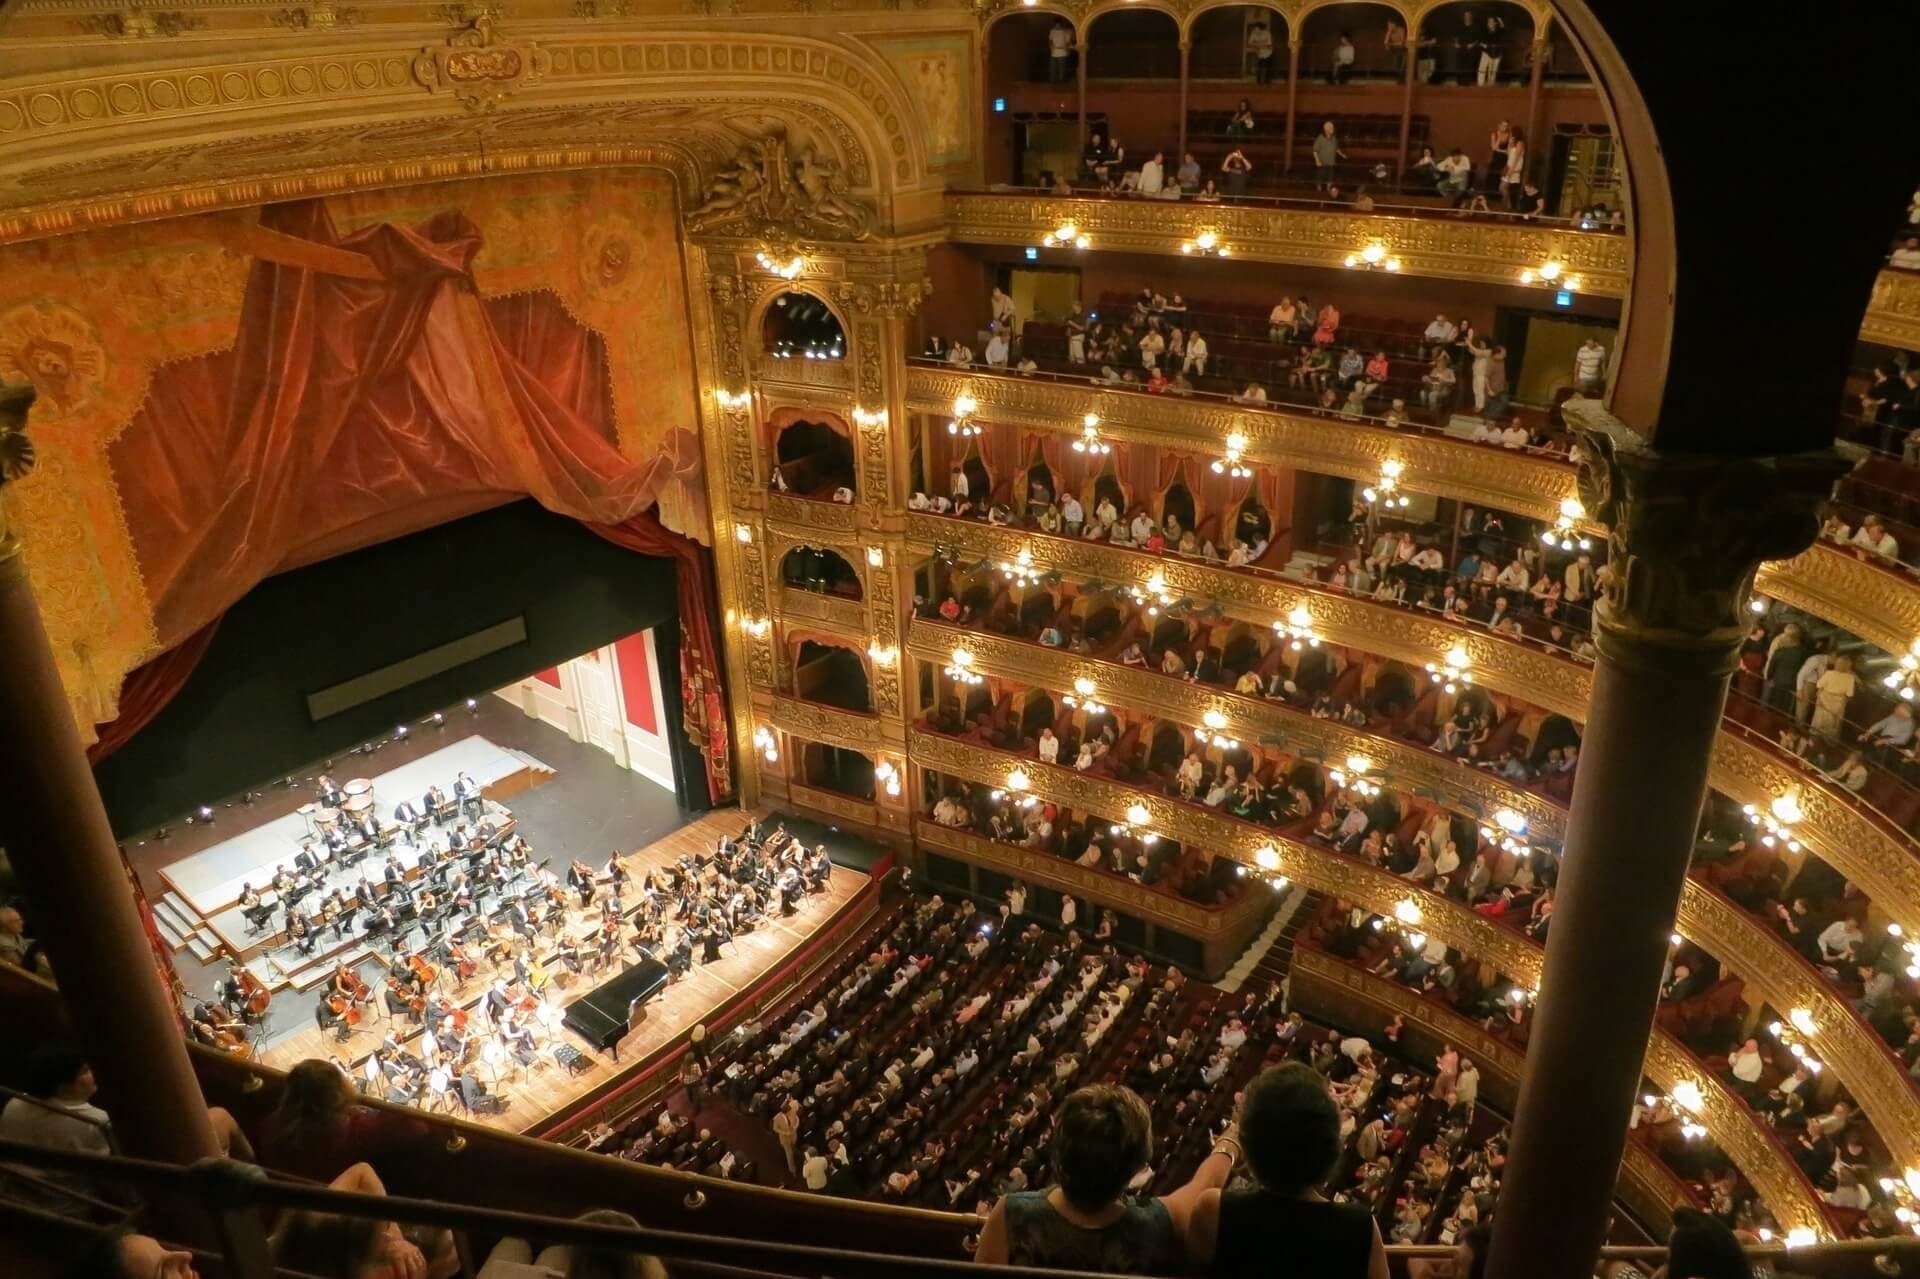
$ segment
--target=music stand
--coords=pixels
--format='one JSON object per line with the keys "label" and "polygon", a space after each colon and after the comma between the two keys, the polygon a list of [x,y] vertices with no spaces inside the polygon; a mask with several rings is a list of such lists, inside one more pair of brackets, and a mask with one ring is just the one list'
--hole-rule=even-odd
{"label": "music stand", "polygon": [[480,1059],[489,1069],[492,1083],[495,1088],[499,1086],[502,1068],[513,1060],[498,1040],[490,1040],[481,1047]]}

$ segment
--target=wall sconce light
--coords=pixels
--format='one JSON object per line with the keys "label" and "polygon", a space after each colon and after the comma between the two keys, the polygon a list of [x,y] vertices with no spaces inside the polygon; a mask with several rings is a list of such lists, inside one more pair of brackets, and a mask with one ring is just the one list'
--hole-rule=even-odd
{"label": "wall sconce light", "polygon": [[779,759],[776,735],[763,725],[755,729],[752,740],[756,748],[760,750],[767,763],[777,763]]}
{"label": "wall sconce light", "polygon": [[945,667],[943,673],[953,681],[970,685],[977,685],[984,682],[984,677],[972,669],[974,655],[966,648],[958,647],[951,651],[951,662]]}
{"label": "wall sconce light", "polygon": [[743,544],[751,544],[754,539],[753,530],[751,526],[745,523],[735,523],[735,534],[737,541]]}
{"label": "wall sconce light", "polygon": [[1378,504],[1384,509],[1405,509],[1410,503],[1409,497],[1398,492],[1399,481],[1404,472],[1404,465],[1396,459],[1389,459],[1381,463],[1379,478],[1374,485],[1363,488],[1362,497],[1368,504]]}
{"label": "wall sconce light", "polygon": [[1795,1008],[1789,1012],[1786,1019],[1772,1021],[1767,1028],[1769,1034],[1785,1048],[1812,1073],[1817,1074],[1824,1069],[1823,1063],[1811,1053],[1809,1041],[1818,1030],[1818,1022],[1807,1008]]}
{"label": "wall sconce light", "polygon": [[1920,683],[1920,637],[1910,644],[1909,651],[1901,656],[1897,668],[1884,677],[1883,682],[1886,687],[1897,692],[1898,696],[1907,701],[1913,701],[1916,696],[1916,685]]}
{"label": "wall sconce light", "polygon": [[1202,231],[1191,240],[1181,243],[1181,253],[1189,255],[1211,256],[1223,258],[1230,256],[1230,250],[1225,244],[1221,243],[1216,232],[1210,229]]}
{"label": "wall sconce light", "polygon": [[964,437],[978,437],[981,433],[981,429],[972,419],[978,408],[977,400],[965,394],[956,397],[953,403],[954,416],[948,427],[949,434]]}
{"label": "wall sconce light", "polygon": [[851,415],[856,425],[863,428],[870,428],[882,426],[887,422],[888,416],[886,410],[869,411],[862,407],[856,406],[852,411]]}
{"label": "wall sconce light", "polygon": [[868,546],[865,551],[867,563],[874,568],[883,567],[885,563],[885,549],[880,546]]}
{"label": "wall sconce light", "polygon": [[1228,721],[1226,715],[1217,710],[1208,710],[1203,715],[1203,727],[1194,731],[1195,740],[1202,746],[1211,745],[1226,750],[1237,749],[1240,744],[1238,740],[1227,735],[1225,731]]}
{"label": "wall sconce light", "polygon": [[1578,522],[1585,518],[1586,512],[1583,504],[1576,496],[1561,500],[1559,514],[1552,529],[1542,531],[1542,542],[1549,546],[1555,546],[1564,551],[1592,549],[1590,539],[1577,533]]}
{"label": "wall sconce light", "polygon": [[1294,651],[1299,651],[1304,647],[1317,647],[1321,641],[1313,627],[1311,615],[1304,604],[1297,604],[1289,613],[1285,621],[1275,621],[1272,625],[1275,633],[1290,641],[1290,648]]}
{"label": "wall sconce light", "polygon": [[744,410],[751,402],[751,393],[746,391],[738,392],[731,392],[723,388],[715,388],[713,394],[716,401],[724,411]]}
{"label": "wall sconce light", "polygon": [[898,648],[877,644],[871,644],[868,650],[869,655],[876,665],[883,668],[891,668],[896,663],[898,656]]}
{"label": "wall sconce light", "polygon": [[1237,432],[1228,435],[1225,440],[1225,457],[1211,463],[1211,469],[1217,474],[1226,474],[1235,479],[1249,478],[1253,473],[1241,460],[1248,441],[1244,434]]}
{"label": "wall sconce light", "polygon": [[1090,247],[1090,238],[1081,232],[1074,222],[1068,220],[1043,237],[1042,247],[1086,249]]}
{"label": "wall sconce light", "polygon": [[1067,706],[1079,709],[1090,715],[1097,715],[1105,712],[1107,708],[1093,697],[1098,688],[1092,679],[1085,677],[1078,677],[1073,681],[1074,693],[1063,695],[1062,700]]}
{"label": "wall sconce light", "polygon": [[805,265],[804,259],[798,255],[793,256],[789,261],[782,262],[764,251],[756,253],[756,260],[762,269],[783,279],[792,280],[801,273]]}
{"label": "wall sconce light", "polygon": [[1343,265],[1350,269],[1381,270],[1389,272],[1399,272],[1402,264],[1399,258],[1391,255],[1383,244],[1376,241],[1367,243],[1358,253],[1347,254],[1343,260]]}
{"label": "wall sconce light", "polygon": [[897,797],[901,792],[901,783],[898,769],[890,760],[882,759],[875,763],[874,774],[876,782],[881,784],[888,796]]}
{"label": "wall sconce light", "polygon": [[1111,446],[1102,440],[1098,430],[1100,420],[1097,414],[1089,412],[1084,416],[1081,437],[1073,442],[1072,447],[1074,451],[1089,454],[1104,455],[1111,452]]}
{"label": "wall sconce light", "polygon": [[1529,826],[1524,816],[1510,808],[1502,807],[1493,813],[1493,825],[1479,828],[1482,838],[1496,844],[1505,851],[1518,854],[1524,852],[1527,847],[1523,838]]}
{"label": "wall sconce light", "polygon": [[763,638],[769,633],[771,625],[770,619],[762,618],[746,618],[741,621],[741,628],[744,633],[754,638]]}
{"label": "wall sconce light", "polygon": [[1539,284],[1548,287],[1570,291],[1578,291],[1582,286],[1582,276],[1566,274],[1565,267],[1559,260],[1550,258],[1537,268],[1525,269],[1519,275],[1520,282],[1525,285]]}
{"label": "wall sconce light", "polygon": [[1445,692],[1451,695],[1463,686],[1471,685],[1473,681],[1470,665],[1470,658],[1464,646],[1456,645],[1445,654],[1442,663],[1428,662],[1425,667],[1433,682],[1441,684]]}

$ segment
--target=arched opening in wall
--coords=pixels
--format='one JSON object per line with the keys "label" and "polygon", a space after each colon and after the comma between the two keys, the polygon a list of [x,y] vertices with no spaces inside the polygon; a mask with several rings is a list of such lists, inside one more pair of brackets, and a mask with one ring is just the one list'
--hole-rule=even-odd
{"label": "arched opening in wall", "polygon": [[836,551],[799,545],[788,551],[781,561],[781,580],[786,587],[855,600],[863,599],[863,587],[857,572],[849,562]]}
{"label": "arched opening in wall", "polygon": [[978,440],[970,440],[966,454],[955,467],[965,478],[964,490],[958,485],[951,485],[956,507],[960,504],[963,495],[975,510],[983,509],[993,496],[993,478],[981,455]]}
{"label": "arched opening in wall", "polygon": [[[1088,31],[1086,56],[1088,81],[1157,79],[1178,80],[1180,31],[1177,20],[1165,12],[1145,9],[1126,9],[1106,12],[1093,20]],[[1136,139],[1142,149],[1141,159],[1147,158],[1145,151],[1166,140],[1161,138]]]}
{"label": "arched opening in wall", "polygon": [[1411,713],[1418,698],[1418,686],[1411,671],[1397,662],[1386,662],[1376,675],[1369,701],[1369,710],[1372,715],[1399,725]]}
{"label": "arched opening in wall", "polygon": [[1050,592],[1036,587],[1028,589],[1020,603],[1018,612],[1019,626],[1022,634],[1034,635],[1053,623],[1060,610],[1057,601]]}
{"label": "arched opening in wall", "polygon": [[994,602],[994,589],[990,580],[984,577],[976,577],[960,585],[958,598],[967,619],[980,619]]}
{"label": "arched opening in wall", "polygon": [[994,705],[994,697],[988,685],[981,683],[967,686],[964,693],[963,712],[965,719],[969,724],[984,716],[990,716]]}
{"label": "arched opening in wall", "polygon": [[[1037,13],[1011,13],[993,22],[987,34],[987,80],[990,88],[1026,83],[1071,83],[1078,77],[1072,24],[1059,14]],[[1065,57],[1056,58],[1052,55],[1064,40]],[[1054,36],[1055,28],[1065,28],[1062,37]]]}
{"label": "arched opening in wall", "polygon": [[1272,542],[1274,534],[1272,517],[1260,500],[1257,486],[1250,486],[1247,492],[1231,512],[1232,523],[1230,535],[1236,537],[1250,548],[1263,542]]}
{"label": "arched opening in wall", "polygon": [[[1199,13],[1190,27],[1189,80],[1200,93],[1207,93],[1199,81],[1252,81],[1259,83],[1284,82],[1288,63],[1288,30],[1284,15],[1269,6],[1229,4]],[[1231,116],[1231,110],[1191,111],[1189,136],[1222,133]],[[1212,103],[1206,105],[1231,107],[1231,103]]]}
{"label": "arched opening in wall", "polygon": [[1110,454],[1106,457],[1102,469],[1093,479],[1093,500],[1086,505],[1096,510],[1102,502],[1110,502],[1119,516],[1123,517],[1128,514],[1130,500],[1127,488],[1119,479],[1114,456]]}
{"label": "arched opening in wall", "polygon": [[855,481],[854,458],[851,441],[830,423],[799,420],[792,422],[780,429],[775,445],[776,465],[780,478],[774,486],[802,496],[833,498],[842,488],[851,494]]}
{"label": "arched opening in wall", "polygon": [[1087,601],[1082,608],[1081,632],[1090,644],[1098,646],[1113,636],[1123,623],[1115,597],[1104,593]]}
{"label": "arched opening in wall", "polygon": [[[1371,81],[1398,82],[1404,75],[1406,21],[1399,11],[1387,5],[1359,1],[1322,6],[1308,13],[1301,24],[1300,70],[1302,79],[1341,84]],[[1319,131],[1320,120],[1309,120],[1303,112],[1297,132],[1308,137]],[[1398,112],[1391,121],[1397,145]],[[1402,41],[1398,53],[1392,45],[1395,39]],[[1392,28],[1398,27],[1400,35],[1394,36]]]}
{"label": "arched opening in wall", "polygon": [[849,649],[803,639],[796,654],[794,665],[795,695],[801,699],[863,713],[871,712],[871,696],[867,670],[861,657]]}
{"label": "arched opening in wall", "polygon": [[1037,518],[1054,499],[1058,492],[1056,478],[1052,469],[1045,461],[1040,445],[1036,442],[1025,475],[1025,507],[1029,516]]}
{"label": "arched opening in wall", "polygon": [[808,294],[789,291],[776,297],[763,316],[761,337],[764,352],[774,359],[843,359],[846,351],[845,335],[839,320],[825,302]]}
{"label": "arched opening in wall", "polygon": [[1179,652],[1184,661],[1188,655],[1186,649],[1189,638],[1187,623],[1178,619],[1162,617],[1153,625],[1150,642],[1150,653],[1156,663],[1169,647]]}
{"label": "arched opening in wall", "polygon": [[1040,690],[1032,690],[1027,693],[1022,706],[1020,718],[1020,732],[1023,738],[1037,739],[1042,728],[1052,727],[1056,718],[1056,708],[1050,695]]}
{"label": "arched opening in wall", "polygon": [[1259,635],[1250,623],[1237,622],[1228,628],[1221,650],[1222,671],[1236,675],[1258,667],[1262,656],[1259,646]]}
{"label": "arched opening in wall", "polygon": [[1554,714],[1546,717],[1536,730],[1529,755],[1529,762],[1536,766],[1544,764],[1551,752],[1558,751],[1564,752],[1569,747],[1577,748],[1581,740],[1580,732],[1575,724],[1565,716]]}
{"label": "arched opening in wall", "polygon": [[1154,728],[1150,740],[1147,764],[1150,771],[1159,772],[1170,772],[1176,769],[1187,753],[1188,741],[1185,731],[1173,724],[1161,723]]}
{"label": "arched opening in wall", "polygon": [[859,752],[820,743],[807,743],[802,751],[803,775],[807,785],[869,802],[875,798],[874,763],[868,756]]}
{"label": "arched opening in wall", "polygon": [[1160,515],[1163,526],[1170,520],[1177,521],[1179,531],[1191,531],[1197,528],[1197,509],[1194,495],[1186,483],[1183,462],[1174,479],[1161,496]]}
{"label": "arched opening in wall", "polygon": [[1326,780],[1320,766],[1306,761],[1298,761],[1287,767],[1284,776],[1284,784],[1290,789],[1297,789],[1307,796],[1312,805],[1317,808],[1326,796]]}
{"label": "arched opening in wall", "polygon": [[1072,23],[1058,13],[1017,12],[995,19],[986,31],[986,91],[995,108],[989,115],[985,148],[988,180],[1048,187],[1056,174],[1070,179],[1078,172],[1081,146],[1079,124],[1071,98],[1078,76],[1079,40]]}
{"label": "arched opening in wall", "polygon": [[[1489,87],[1503,83],[1525,85],[1530,78],[1535,22],[1532,14],[1521,5],[1502,0],[1450,0],[1423,13],[1419,34],[1421,64],[1416,69],[1417,78],[1427,83]],[[1477,151],[1471,152],[1477,168],[1485,158]]]}

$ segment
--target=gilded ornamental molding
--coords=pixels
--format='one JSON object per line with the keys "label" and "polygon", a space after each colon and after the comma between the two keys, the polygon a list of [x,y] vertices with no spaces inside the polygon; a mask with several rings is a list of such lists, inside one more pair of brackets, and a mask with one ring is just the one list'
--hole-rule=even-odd
{"label": "gilded ornamental molding", "polygon": [[1865,557],[1865,552],[1821,541],[1791,559],[1763,563],[1755,589],[1788,605],[1824,619],[1893,654],[1904,654],[1920,633],[1920,580],[1899,569],[1882,566]]}
{"label": "gilded ornamental molding", "polygon": [[1506,785],[1490,770],[1464,768],[1445,756],[1329,719],[1320,719],[1275,703],[1117,663],[1077,656],[1065,650],[917,618],[910,624],[908,650],[912,656],[939,666],[956,646],[973,652],[975,668],[984,674],[1010,677],[1056,693],[1072,690],[1077,677],[1094,680],[1100,699],[1108,704],[1165,718],[1189,728],[1200,725],[1207,710],[1227,716],[1226,731],[1247,742],[1275,742],[1296,756],[1340,767],[1348,754],[1361,753],[1372,759],[1376,776],[1397,788],[1440,798],[1453,809],[1488,822],[1497,809],[1510,808],[1527,818],[1530,833],[1557,842],[1565,833],[1565,809],[1530,791]]}
{"label": "gilded ornamental molding", "polygon": [[1380,213],[1339,213],[1300,208],[1146,200],[1066,198],[1020,193],[950,193],[945,197],[949,236],[961,242],[1014,246],[1040,245],[1055,228],[1070,221],[1099,250],[1180,256],[1182,243],[1210,230],[1242,260],[1339,269],[1346,258],[1370,243],[1379,243],[1402,262],[1401,274],[1516,286],[1520,273],[1553,258],[1565,264],[1567,274],[1580,276],[1582,293],[1611,298],[1623,297],[1632,263],[1626,235],[1517,223],[1483,223],[1443,217],[1409,217]]}
{"label": "gilded ornamental molding", "polygon": [[1861,340],[1908,350],[1920,349],[1920,273],[1886,269],[1877,277],[1860,335]]}
{"label": "gilded ornamental molding", "polygon": [[[848,360],[777,359],[762,355],[754,361],[754,378],[764,392],[784,404],[798,390],[804,402],[817,403],[825,407],[844,408],[853,381]],[[831,392],[825,396],[817,395],[821,391]]]}
{"label": "gilded ornamental molding", "polygon": [[820,625],[863,647],[868,633],[866,611],[861,602],[783,586],[778,595],[778,615],[781,620],[803,620]]}
{"label": "gilded ornamental molding", "polygon": [[[917,729],[910,736],[910,756],[916,764],[983,785],[1004,787],[1007,772],[1017,765],[1029,775],[1032,794],[1064,805],[1099,813],[1120,813],[1137,804],[1146,807],[1151,829],[1188,844],[1255,865],[1258,850],[1272,849],[1269,866],[1292,880],[1392,919],[1406,903],[1417,909],[1418,928],[1466,954],[1486,960],[1514,980],[1538,988],[1545,950],[1516,930],[1505,928],[1452,900],[1415,887],[1387,871],[1200,809],[1102,778]],[[1807,1183],[1714,1074],[1702,1067],[1665,1032],[1656,1029],[1649,1043],[1647,1072],[1664,1089],[1688,1079],[1698,1086],[1705,1100],[1701,1116],[1722,1146],[1754,1184],[1785,1229],[1804,1225],[1826,1238],[1825,1218]],[[1845,1067],[1818,1034],[1820,1055],[1844,1076]],[[1891,1126],[1904,1112],[1878,1109],[1881,1126]],[[1920,1126],[1908,1129],[1920,1138]]]}
{"label": "gilded ornamental molding", "polygon": [[855,510],[851,505],[769,491],[765,496],[769,519],[782,522],[791,527],[782,531],[798,538],[828,534],[844,540],[853,534],[856,525]]}
{"label": "gilded ornamental molding", "polygon": [[879,811],[876,805],[795,782],[788,785],[788,796],[793,803],[823,813],[864,829],[876,829],[879,825]]}
{"label": "gilded ornamental molding", "polygon": [[1249,460],[1371,482],[1377,477],[1382,463],[1393,458],[1405,466],[1405,484],[1417,491],[1445,494],[1517,514],[1551,520],[1559,514],[1561,502],[1575,493],[1575,472],[1567,462],[1428,433],[1404,431],[1271,409],[1255,409],[1209,401],[1104,390],[1097,387],[913,366],[906,371],[909,410],[950,417],[955,398],[965,393],[977,401],[980,419],[1076,435],[1088,410],[1099,414],[1101,435],[1120,441],[1148,443],[1181,452],[1218,454],[1229,432],[1245,434]]}
{"label": "gilded ornamental molding", "polygon": [[872,754],[879,745],[877,716],[803,700],[786,694],[778,694],[773,698],[769,721],[773,727],[807,740],[864,754]]}

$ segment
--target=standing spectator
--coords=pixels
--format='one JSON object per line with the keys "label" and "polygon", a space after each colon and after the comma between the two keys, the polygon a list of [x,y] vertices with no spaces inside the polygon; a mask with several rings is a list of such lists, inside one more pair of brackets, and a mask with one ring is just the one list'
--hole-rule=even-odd
{"label": "standing spectator", "polygon": [[1383,41],[1389,68],[1397,79],[1404,76],[1408,43],[1406,26],[1395,17],[1388,17]]}
{"label": "standing spectator", "polygon": [[984,354],[985,363],[990,367],[1004,369],[1008,366],[1009,346],[1005,331],[1000,325],[996,324],[991,327],[990,336],[986,344]]}
{"label": "standing spectator", "polygon": [[1479,43],[1479,54],[1477,68],[1477,83],[1482,86],[1496,85],[1504,53],[1502,38],[1505,20],[1496,15],[1490,14],[1487,19],[1487,25]]}
{"label": "standing spectator", "polygon": [[1198,190],[1203,182],[1202,168],[1193,153],[1186,152],[1176,173],[1177,184],[1181,191],[1192,193]]}
{"label": "standing spectator", "polygon": [[1354,70],[1356,58],[1356,50],[1351,37],[1351,33],[1343,30],[1339,34],[1332,58],[1331,80],[1335,84],[1346,84],[1350,79]]}
{"label": "standing spectator", "polygon": [[1490,156],[1484,178],[1485,190],[1490,195],[1497,194],[1508,166],[1513,135],[1510,122],[1502,119],[1490,134],[1489,145]]}
{"label": "standing spectator", "polygon": [[1489,344],[1476,337],[1470,340],[1466,350],[1471,358],[1471,386],[1476,412],[1484,414],[1487,406],[1494,348]]}
{"label": "standing spectator", "polygon": [[1253,167],[1241,148],[1235,146],[1222,161],[1221,170],[1225,180],[1227,195],[1240,196],[1247,193],[1249,177]]}
{"label": "standing spectator", "polygon": [[1510,210],[1518,211],[1519,198],[1526,172],[1527,158],[1526,140],[1523,131],[1516,129],[1512,133],[1508,147],[1506,163],[1500,176],[1501,191]]}
{"label": "standing spectator", "polygon": [[1166,184],[1164,162],[1164,153],[1156,151],[1141,168],[1137,183],[1137,189],[1141,195],[1156,197],[1162,193]]}
{"label": "standing spectator", "polygon": [[1072,59],[1076,41],[1073,27],[1064,19],[1058,19],[1048,33],[1049,53],[1049,82],[1056,84],[1064,83],[1072,78]]}
{"label": "standing spectator", "polygon": [[774,1116],[771,1122],[774,1134],[782,1149],[789,1175],[798,1174],[796,1151],[801,1115],[798,1099],[789,1097],[786,1103]]}
{"label": "standing spectator", "polygon": [[1589,335],[1575,353],[1573,365],[1575,387],[1582,395],[1591,396],[1599,394],[1604,388],[1604,373],[1608,352],[1606,346],[1595,336]]}
{"label": "standing spectator", "polygon": [[1340,146],[1334,122],[1329,120],[1324,122],[1320,133],[1312,140],[1311,151],[1315,166],[1315,180],[1317,188],[1324,190],[1332,183],[1337,161],[1347,157]]}
{"label": "standing spectator", "polygon": [[1253,75],[1257,83],[1263,85],[1271,83],[1274,45],[1271,29],[1266,22],[1256,21],[1249,26],[1246,36],[1246,55],[1252,66]]}
{"label": "standing spectator", "polygon": [[1852,543],[1876,555],[1891,559],[1897,559],[1899,552],[1899,542],[1887,531],[1879,516],[1870,514],[1865,517],[1861,525],[1852,538]]}
{"label": "standing spectator", "polygon": [[1088,325],[1081,302],[1077,300],[1073,303],[1071,312],[1066,322],[1066,331],[1068,342],[1068,357],[1070,362],[1076,364],[1086,364],[1086,338]]}
{"label": "standing spectator", "polygon": [[1815,683],[1811,729],[1817,735],[1837,739],[1841,734],[1848,705],[1858,686],[1858,681],[1852,669],[1852,658],[1845,654],[1834,655],[1829,666]]}
{"label": "standing spectator", "polygon": [[1457,335],[1457,327],[1443,314],[1437,316],[1426,328],[1423,333],[1426,355],[1430,359],[1452,344]]}

